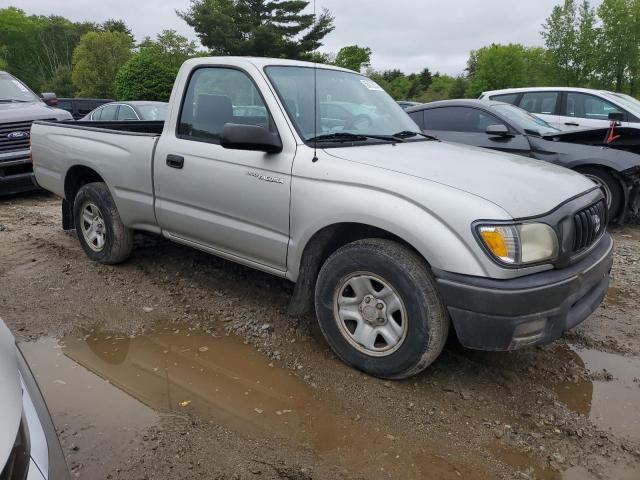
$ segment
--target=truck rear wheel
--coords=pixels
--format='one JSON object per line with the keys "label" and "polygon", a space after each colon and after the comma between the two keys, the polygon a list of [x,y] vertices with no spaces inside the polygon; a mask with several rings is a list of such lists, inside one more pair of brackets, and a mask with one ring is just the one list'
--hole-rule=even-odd
{"label": "truck rear wheel", "polygon": [[78,192],[74,201],[74,219],[77,235],[81,245],[87,256],[93,260],[105,264],[117,264],[123,262],[129,257],[133,247],[133,231],[124,226],[106,184],[100,182],[85,184]]}
{"label": "truck rear wheel", "polygon": [[366,239],[351,243],[339,249],[327,259],[318,276],[315,293],[316,312],[322,332],[335,353],[346,363],[373,376],[392,379],[406,378],[422,371],[438,357],[444,346],[449,330],[449,317],[437,293],[434,279],[423,259],[410,249],[394,241],[379,239]]}

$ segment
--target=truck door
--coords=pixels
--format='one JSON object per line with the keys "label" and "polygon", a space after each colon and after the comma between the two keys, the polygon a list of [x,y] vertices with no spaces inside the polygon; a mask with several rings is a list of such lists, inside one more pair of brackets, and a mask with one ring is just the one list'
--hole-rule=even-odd
{"label": "truck door", "polygon": [[191,73],[178,115],[176,128],[171,133],[165,130],[157,146],[154,163],[155,209],[158,223],[167,237],[255,267],[271,271],[285,272],[289,232],[289,209],[291,172],[295,151],[295,142],[283,142],[284,148],[280,154],[226,149],[220,145],[220,137],[225,123],[243,123],[263,126],[274,131],[278,130],[265,101],[250,76],[243,70],[233,67],[204,66],[196,69]]}

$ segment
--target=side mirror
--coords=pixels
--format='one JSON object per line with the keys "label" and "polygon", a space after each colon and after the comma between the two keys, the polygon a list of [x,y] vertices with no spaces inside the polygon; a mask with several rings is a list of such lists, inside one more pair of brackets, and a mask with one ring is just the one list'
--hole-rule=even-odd
{"label": "side mirror", "polygon": [[624,119],[624,114],[621,112],[616,111],[612,112],[609,112],[608,117],[610,121],[622,122]]}
{"label": "side mirror", "polygon": [[509,129],[505,125],[499,124],[495,124],[497,125],[491,125],[487,126],[486,130],[486,134],[492,136],[500,136],[505,137],[510,135]]}
{"label": "side mirror", "polygon": [[58,105],[58,100],[55,93],[48,92],[46,93],[42,93],[41,95],[43,100],[46,105],[51,106],[53,107]]}
{"label": "side mirror", "polygon": [[268,153],[278,153],[282,151],[283,147],[280,137],[262,126],[228,123],[224,125],[221,137],[221,146],[228,149],[256,151],[262,151]]}

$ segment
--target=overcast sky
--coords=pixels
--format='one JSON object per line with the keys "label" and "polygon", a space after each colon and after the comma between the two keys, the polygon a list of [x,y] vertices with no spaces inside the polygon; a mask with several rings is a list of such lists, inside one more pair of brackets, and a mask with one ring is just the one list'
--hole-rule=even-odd
{"label": "overcast sky", "polygon": [[[407,73],[419,71],[426,66],[432,70],[455,75],[464,70],[470,50],[494,43],[522,43],[526,45],[541,45],[540,27],[559,0],[342,0],[317,0],[317,9],[328,8],[335,17],[335,31],[326,37],[323,50],[335,52],[343,46],[354,44],[371,47],[373,53],[372,66],[377,69],[399,68]],[[195,32],[174,13],[175,9],[186,9],[190,2],[183,0],[0,0],[0,4],[17,6],[29,13],[49,15],[58,14],[73,20],[88,20],[100,22],[110,18],[121,18],[129,25],[138,40],[155,34],[166,28],[171,28],[192,39],[197,40]],[[592,4],[598,5],[601,0],[592,0]]]}

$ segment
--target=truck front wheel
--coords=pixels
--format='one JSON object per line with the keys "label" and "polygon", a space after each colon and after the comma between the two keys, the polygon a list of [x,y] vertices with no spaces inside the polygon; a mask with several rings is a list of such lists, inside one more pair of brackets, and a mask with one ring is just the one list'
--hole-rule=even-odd
{"label": "truck front wheel", "polygon": [[100,182],[85,184],[78,192],[74,201],[74,219],[77,236],[83,249],[88,257],[95,261],[105,264],[117,264],[127,260],[133,248],[133,231],[123,225],[114,202],[106,185]]}
{"label": "truck front wheel", "polygon": [[437,293],[434,279],[423,259],[410,249],[394,241],[379,239],[366,239],[351,243],[339,249],[327,259],[318,276],[315,293],[316,312],[321,329],[327,341],[334,351],[345,363],[376,377],[395,379],[405,378],[419,373],[432,363],[442,351],[449,331],[449,317]]}

